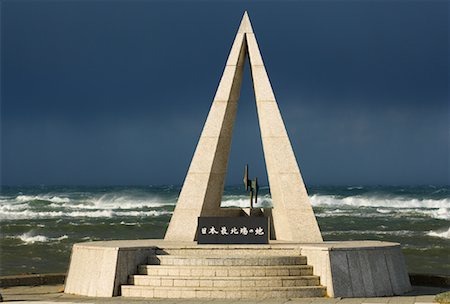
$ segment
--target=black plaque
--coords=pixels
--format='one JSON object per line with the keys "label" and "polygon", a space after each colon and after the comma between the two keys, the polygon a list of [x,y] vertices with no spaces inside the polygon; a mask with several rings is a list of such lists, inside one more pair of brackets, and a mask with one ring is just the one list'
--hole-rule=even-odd
{"label": "black plaque", "polygon": [[270,235],[269,228],[269,217],[251,217],[199,217],[198,219],[197,238],[198,244],[268,244]]}

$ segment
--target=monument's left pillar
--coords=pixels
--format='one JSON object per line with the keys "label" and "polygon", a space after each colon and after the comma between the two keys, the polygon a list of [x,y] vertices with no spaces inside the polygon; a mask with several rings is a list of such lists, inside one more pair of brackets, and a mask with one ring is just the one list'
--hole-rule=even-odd
{"label": "monument's left pillar", "polygon": [[231,50],[219,85],[202,132],[181,191],[177,204],[165,236],[165,240],[176,241],[194,241],[196,237],[197,218],[201,216],[226,216],[225,212],[239,212],[239,210],[226,210],[220,208],[221,200],[224,188],[228,159],[231,143],[233,126],[236,114],[246,54],[246,43],[243,25],[242,23]]}

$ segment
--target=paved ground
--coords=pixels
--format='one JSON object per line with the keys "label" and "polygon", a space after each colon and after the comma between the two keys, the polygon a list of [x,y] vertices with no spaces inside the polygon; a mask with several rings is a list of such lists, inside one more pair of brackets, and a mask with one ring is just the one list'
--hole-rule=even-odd
{"label": "paved ground", "polygon": [[36,286],[30,287],[26,286],[5,288],[0,289],[2,295],[5,302],[10,301],[14,303],[29,304],[33,303],[37,304],[54,303],[62,304],[65,303],[102,303],[108,304],[119,303],[150,303],[173,304],[194,304],[199,303],[218,304],[245,303],[254,304],[258,303],[269,304],[295,303],[310,304],[317,304],[321,303],[326,304],[367,304],[378,303],[411,304],[423,304],[434,303],[435,295],[450,290],[448,289],[431,287],[413,286],[413,291],[404,296],[375,298],[338,298],[334,299],[318,298],[284,299],[248,300],[218,300],[210,299],[206,300],[172,299],[134,299],[117,297],[111,298],[95,298],[69,295],[62,293],[63,285],[46,285],[42,286]]}

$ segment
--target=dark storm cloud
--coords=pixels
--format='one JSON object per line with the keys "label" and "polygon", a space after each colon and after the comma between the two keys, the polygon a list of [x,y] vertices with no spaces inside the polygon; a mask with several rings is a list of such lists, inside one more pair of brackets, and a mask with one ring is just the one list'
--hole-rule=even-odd
{"label": "dark storm cloud", "polygon": [[[243,11],[248,9],[273,86],[305,180],[309,184],[409,184],[449,184],[449,58],[448,37],[449,5],[447,1],[275,2],[248,3],[234,2],[209,3],[205,2],[37,1],[2,1],[1,6],[1,109],[2,145],[1,171],[3,184],[182,184]],[[264,179],[265,172],[250,77],[248,71],[243,84],[230,161],[228,184],[240,183],[244,163],[251,163],[252,174]]]}

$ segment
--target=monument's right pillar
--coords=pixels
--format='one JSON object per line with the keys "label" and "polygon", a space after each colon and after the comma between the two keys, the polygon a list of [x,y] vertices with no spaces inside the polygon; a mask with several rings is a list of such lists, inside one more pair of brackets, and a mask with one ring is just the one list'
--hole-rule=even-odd
{"label": "monument's right pillar", "polygon": [[277,240],[294,241],[304,243],[312,243],[323,242],[319,227],[309,200],[307,192],[287,133],[266,71],[263,62],[254,33],[250,26],[246,36],[254,89],[261,135],[273,207],[272,213],[274,233]]}

